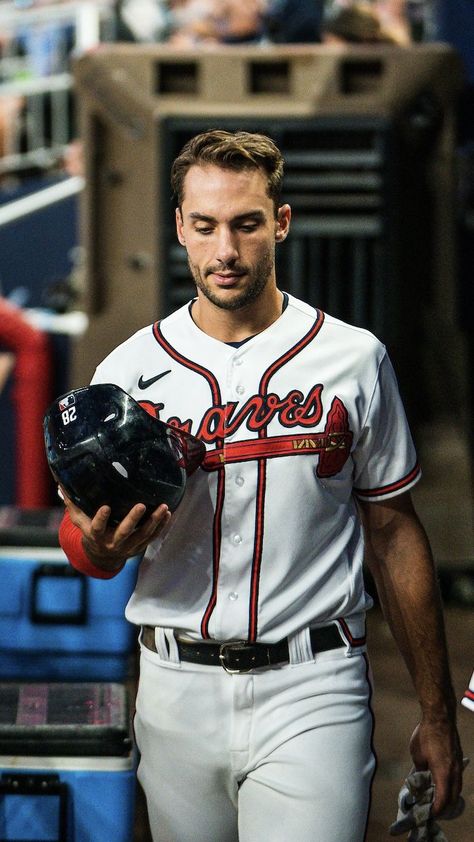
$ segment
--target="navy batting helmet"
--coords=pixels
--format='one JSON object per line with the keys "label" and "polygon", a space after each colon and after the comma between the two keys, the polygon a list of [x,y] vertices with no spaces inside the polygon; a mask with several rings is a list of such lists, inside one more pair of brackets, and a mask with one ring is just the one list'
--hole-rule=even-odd
{"label": "navy batting helmet", "polygon": [[176,509],[184,494],[187,476],[198,468],[205,455],[205,445],[190,434],[153,417],[122,389],[114,384],[96,384],[71,391],[57,398],[50,407],[44,418],[44,431],[47,460],[54,478],[64,489],[73,502],[91,518],[102,504],[111,506],[110,524],[118,524],[136,503],[146,504],[145,518],[161,503],[166,503],[172,512]]}

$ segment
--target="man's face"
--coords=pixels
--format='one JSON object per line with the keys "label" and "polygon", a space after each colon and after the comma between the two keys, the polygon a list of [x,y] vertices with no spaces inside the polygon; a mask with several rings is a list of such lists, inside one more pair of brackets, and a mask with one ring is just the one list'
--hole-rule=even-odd
{"label": "man's face", "polygon": [[289,226],[290,210],[288,206],[282,206],[275,220],[273,201],[267,195],[266,177],[261,170],[251,169],[238,172],[213,165],[191,167],[185,178],[183,206],[175,212],[179,242],[186,247],[190,269],[199,293],[215,306],[227,310],[237,310],[257,300],[269,283],[275,285],[275,242],[285,238]]}

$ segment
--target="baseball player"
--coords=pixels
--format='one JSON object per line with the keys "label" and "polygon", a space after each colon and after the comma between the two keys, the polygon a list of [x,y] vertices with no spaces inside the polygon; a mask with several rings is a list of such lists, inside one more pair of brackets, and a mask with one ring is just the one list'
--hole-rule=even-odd
{"label": "baseball player", "polygon": [[109,507],[103,505],[91,519],[66,498],[67,511],[60,532],[61,543],[72,564],[84,573],[104,578],[117,574],[128,557],[144,552],[136,587],[127,607],[127,618],[140,627],[141,658],[135,727],[141,757],[138,774],[146,795],[154,842],[288,842],[361,842],[365,838],[375,765],[370,675],[366,651],[365,616],[372,603],[363,586],[363,560],[365,554],[389,623],[412,676],[422,711],[410,745],[415,768],[431,770],[436,789],[434,815],[456,801],[461,787],[461,752],[455,724],[456,701],[451,685],[441,608],[429,545],[408,494],[421,475],[391,365],[384,347],[370,332],[346,324],[277,289],[274,247],[289,235],[291,208],[279,202],[284,160],[272,140],[257,134],[216,130],[194,137],[177,157],[172,170],[178,241],[185,247],[198,296],[170,316],[137,332],[99,364],[92,381],[117,383],[157,417],[196,435],[207,447],[204,463],[188,481],[183,501],[173,515],[161,504],[142,525],[144,506],[137,504],[116,528],[108,526]]}

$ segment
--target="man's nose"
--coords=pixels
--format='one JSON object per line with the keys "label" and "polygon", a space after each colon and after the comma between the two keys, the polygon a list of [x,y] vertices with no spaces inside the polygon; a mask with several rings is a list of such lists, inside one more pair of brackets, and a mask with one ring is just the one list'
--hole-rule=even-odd
{"label": "man's nose", "polygon": [[230,229],[224,228],[219,231],[217,247],[216,259],[223,264],[228,264],[233,262],[238,258],[239,254],[235,237]]}

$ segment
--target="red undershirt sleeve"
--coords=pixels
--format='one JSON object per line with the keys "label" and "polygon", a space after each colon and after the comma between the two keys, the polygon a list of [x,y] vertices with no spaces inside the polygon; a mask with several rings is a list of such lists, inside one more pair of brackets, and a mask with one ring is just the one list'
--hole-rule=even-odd
{"label": "red undershirt sleeve", "polygon": [[82,542],[82,531],[72,523],[69,514],[66,510],[59,528],[59,543],[72,566],[80,572],[86,575],[102,579],[108,579],[112,578],[118,574],[123,566],[113,571],[107,571],[98,567],[90,560],[85,552]]}

